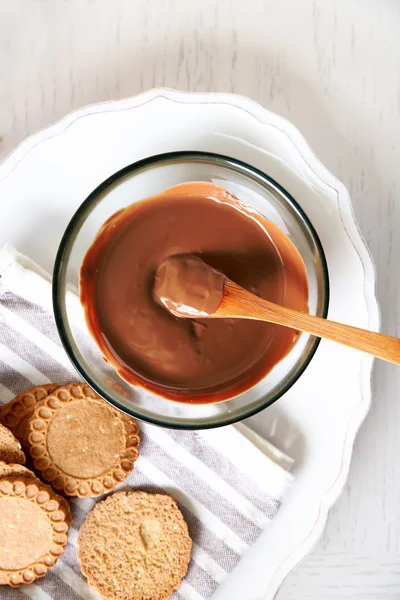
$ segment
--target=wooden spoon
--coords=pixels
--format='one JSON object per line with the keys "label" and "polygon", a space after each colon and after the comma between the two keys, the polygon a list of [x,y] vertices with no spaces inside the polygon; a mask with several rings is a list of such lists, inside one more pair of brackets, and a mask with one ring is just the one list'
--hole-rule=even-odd
{"label": "wooden spoon", "polygon": [[368,353],[387,361],[400,364],[400,339],[335,322],[287,308],[260,298],[252,294],[230,280],[223,274],[204,262],[201,258],[193,255],[177,255],[166,258],[159,266],[156,273],[153,290],[154,299],[175,316],[187,318],[238,318],[264,321],[284,326],[337,342]]}
{"label": "wooden spoon", "polygon": [[264,321],[285,326],[340,343],[373,355],[379,358],[393,363],[400,364],[400,339],[386,335],[339,323],[281,306],[255,296],[227,278],[224,283],[224,292],[223,299],[214,314],[204,315],[200,318],[240,318]]}

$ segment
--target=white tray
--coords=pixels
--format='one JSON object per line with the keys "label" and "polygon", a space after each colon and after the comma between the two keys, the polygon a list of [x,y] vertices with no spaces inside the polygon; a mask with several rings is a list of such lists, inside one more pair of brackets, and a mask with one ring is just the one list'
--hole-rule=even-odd
{"label": "white tray", "polygon": [[[318,160],[301,135],[290,123],[249,100],[238,96],[218,94],[190,94],[168,90],[153,90],[134,98],[90,106],[74,112],[55,124],[24,141],[0,167],[0,197],[1,207],[0,244],[10,242],[46,269],[51,271],[58,244],[67,223],[78,206],[93,189],[108,176],[128,164],[150,155],[173,150],[205,150],[229,155],[252,164],[273,177],[294,196],[310,218],[320,237],[326,253],[331,285],[329,318],[374,330],[379,329],[379,314],[374,290],[375,278],[372,260],[357,228],[347,190]],[[370,406],[371,357],[323,340],[307,371],[287,394],[270,408],[250,420],[252,427],[295,457],[296,483],[270,528],[264,533],[216,594],[217,600],[237,598],[244,600],[272,599],[285,577],[312,548],[322,534],[328,512],[342,490],[348,473],[354,438]]]}

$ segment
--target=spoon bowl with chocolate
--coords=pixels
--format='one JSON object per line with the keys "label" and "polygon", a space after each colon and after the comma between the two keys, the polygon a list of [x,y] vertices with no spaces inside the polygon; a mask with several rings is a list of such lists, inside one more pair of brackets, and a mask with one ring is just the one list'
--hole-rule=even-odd
{"label": "spoon bowl with chocolate", "polygon": [[[210,264],[212,273],[221,272],[244,289],[262,299],[310,315],[326,317],[329,292],[328,277],[324,254],[316,232],[301,209],[290,195],[266,175],[239,161],[213,154],[181,152],[153,157],[129,166],[109,178],[88,197],[72,219],[61,242],[55,265],[53,295],[57,326],[64,346],[77,370],[100,395],[118,408],[137,418],[168,427],[196,429],[223,425],[244,419],[271,404],[290,388],[309,364],[318,346],[318,339],[294,329],[271,323],[238,318],[209,319],[209,314],[218,302],[221,284],[197,265]],[[182,293],[181,304],[188,312],[184,320],[166,309],[161,298],[167,299],[170,285]],[[194,298],[201,301],[204,310],[190,313]],[[180,287],[183,263],[185,285]]]}

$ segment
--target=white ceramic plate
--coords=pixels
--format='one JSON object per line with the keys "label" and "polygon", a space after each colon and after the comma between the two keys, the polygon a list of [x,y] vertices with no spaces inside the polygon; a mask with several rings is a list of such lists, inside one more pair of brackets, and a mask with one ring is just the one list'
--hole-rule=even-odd
{"label": "white ceramic plate", "polygon": [[[290,192],[306,212],[320,236],[327,258],[331,287],[329,318],[376,330],[379,326],[379,314],[374,290],[375,280],[373,264],[355,222],[348,193],[342,184],[328,172],[315,156],[301,135],[290,123],[249,100],[238,96],[217,94],[189,94],[168,90],[154,90],[131,99],[90,106],[72,113],[56,124],[24,141],[0,167],[0,195],[1,209],[0,244],[10,242],[46,269],[51,270],[59,241],[68,222],[78,206],[92,190],[108,176],[130,163],[150,155],[173,150],[204,150],[232,156],[245,161],[266,172]],[[292,389],[273,406],[250,420],[252,426],[294,456],[296,483],[272,525],[260,538],[235,571],[222,585],[215,596],[219,599],[238,598],[242,600],[272,599],[286,575],[312,548],[322,534],[328,511],[342,491],[348,472],[354,439],[370,405],[372,358],[323,340],[309,367]]]}

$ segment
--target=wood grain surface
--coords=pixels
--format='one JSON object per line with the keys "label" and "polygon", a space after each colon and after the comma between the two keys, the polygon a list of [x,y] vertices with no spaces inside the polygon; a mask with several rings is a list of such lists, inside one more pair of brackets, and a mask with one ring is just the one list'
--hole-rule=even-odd
{"label": "wood grain surface", "polygon": [[[126,0],[0,0],[0,159],[26,136],[58,119],[72,109],[93,102],[129,96],[158,85],[193,91],[225,91],[243,94],[291,120],[299,128],[322,161],[350,190],[358,223],[375,260],[383,332],[400,336],[399,265],[400,247],[400,0]],[[400,368],[377,362],[373,377],[373,406],[357,438],[350,475],[343,494],[331,512],[323,538],[311,555],[284,581],[277,600],[396,600],[400,598],[400,473],[398,456],[400,416]]]}

